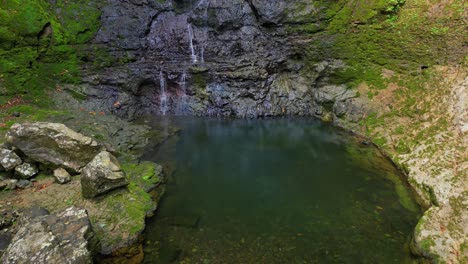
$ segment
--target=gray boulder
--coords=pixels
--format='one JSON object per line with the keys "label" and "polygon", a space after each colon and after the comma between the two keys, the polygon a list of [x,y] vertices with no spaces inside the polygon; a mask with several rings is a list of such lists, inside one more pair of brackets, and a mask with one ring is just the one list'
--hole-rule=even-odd
{"label": "gray boulder", "polygon": [[34,164],[30,163],[24,163],[20,165],[18,165],[15,169],[15,173],[19,178],[24,179],[29,179],[39,173],[38,167]]}
{"label": "gray boulder", "polygon": [[3,255],[0,262],[4,264],[23,263],[68,263],[85,264],[92,263],[92,254],[90,250],[94,245],[94,236],[86,210],[72,207],[60,213],[53,215],[40,216],[26,221],[21,226]]}
{"label": "gray boulder", "polygon": [[31,187],[32,187],[32,183],[30,181],[26,180],[19,180],[16,184],[17,187],[21,189],[25,189]]}
{"label": "gray boulder", "polygon": [[12,150],[4,149],[0,149],[0,165],[7,171],[13,170],[16,166],[20,165],[22,162],[21,158],[14,152]]}
{"label": "gray boulder", "polygon": [[113,155],[106,151],[102,151],[85,167],[83,169],[81,179],[82,193],[85,198],[91,198],[119,187],[125,186],[129,183],[125,177],[125,173],[121,170],[119,162]]}
{"label": "gray boulder", "polygon": [[10,180],[6,180],[2,181],[6,184],[6,190],[12,190],[16,189],[16,185],[18,182],[18,180],[14,179],[8,179]]}
{"label": "gray boulder", "polygon": [[327,85],[315,90],[314,93],[315,101],[319,103],[329,103],[345,101],[346,100],[357,97],[357,93],[356,91],[352,89],[348,89],[345,85]]}
{"label": "gray boulder", "polygon": [[61,184],[67,183],[71,181],[71,176],[66,170],[62,168],[57,168],[59,169],[55,169],[53,173],[58,183],[59,182]]}
{"label": "gray boulder", "polygon": [[78,172],[104,148],[94,140],[70,129],[63,124],[39,122],[35,123],[14,124],[7,134],[7,142],[16,147],[32,160],[54,167],[62,167],[71,172]]}

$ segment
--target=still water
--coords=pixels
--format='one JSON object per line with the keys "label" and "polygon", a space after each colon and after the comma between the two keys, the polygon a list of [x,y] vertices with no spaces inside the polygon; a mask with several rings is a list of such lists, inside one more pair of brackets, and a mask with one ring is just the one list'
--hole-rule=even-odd
{"label": "still water", "polygon": [[[198,119],[184,119],[164,120],[165,124],[180,127],[180,133],[156,149],[149,149],[144,158],[164,164],[168,171],[174,171],[168,178],[166,193],[160,204],[156,216],[149,220],[145,236],[145,263],[360,263],[414,263],[408,249],[411,234],[421,213],[401,175],[374,147],[361,145],[358,140],[339,130],[312,120],[299,119],[242,120]],[[155,121],[159,126],[163,121]]]}

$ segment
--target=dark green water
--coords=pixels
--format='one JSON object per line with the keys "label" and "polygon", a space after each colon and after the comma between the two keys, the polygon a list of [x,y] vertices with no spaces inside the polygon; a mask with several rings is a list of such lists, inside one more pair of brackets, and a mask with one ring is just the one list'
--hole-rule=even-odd
{"label": "dark green water", "polygon": [[361,145],[357,140],[334,128],[309,120],[295,119],[249,120],[181,119],[169,121],[182,129],[179,135],[166,143],[157,150],[149,150],[145,157],[177,170],[168,179],[167,190],[155,217],[149,221],[145,235],[145,263],[413,263],[408,248],[410,235],[421,213],[397,170],[373,148]]}

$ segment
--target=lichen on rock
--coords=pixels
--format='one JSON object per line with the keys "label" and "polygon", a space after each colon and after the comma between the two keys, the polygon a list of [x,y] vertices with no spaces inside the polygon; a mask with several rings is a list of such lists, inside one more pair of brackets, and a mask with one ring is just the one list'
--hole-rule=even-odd
{"label": "lichen on rock", "polygon": [[7,135],[7,142],[17,148],[30,158],[38,162],[52,166],[65,168],[75,173],[80,171],[85,166],[104,148],[93,139],[85,136],[74,131],[62,124],[54,123],[38,122],[36,123],[30,123],[16,124],[12,126]]}
{"label": "lichen on rock", "polygon": [[85,264],[92,263],[93,238],[93,233],[86,210],[70,207],[59,213],[52,215],[41,216],[31,219],[26,220],[17,232],[3,255],[1,259],[1,263],[27,263],[31,261],[38,263],[81,263]]}
{"label": "lichen on rock", "polygon": [[96,196],[110,191],[117,188],[125,186],[128,184],[124,171],[121,170],[119,162],[113,155],[106,151],[102,151],[94,157],[94,159],[87,165],[83,169],[81,178],[82,192],[83,196],[87,198],[92,198]]}

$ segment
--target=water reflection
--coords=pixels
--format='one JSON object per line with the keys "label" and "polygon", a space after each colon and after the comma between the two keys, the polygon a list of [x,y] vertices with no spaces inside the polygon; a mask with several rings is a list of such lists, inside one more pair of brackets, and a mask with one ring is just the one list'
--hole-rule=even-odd
{"label": "water reflection", "polygon": [[374,149],[360,145],[344,133],[333,128],[313,121],[302,119],[239,120],[197,119],[171,119],[172,124],[182,127],[180,135],[157,150],[148,150],[146,158],[157,161],[175,164],[177,169],[168,182],[167,192],[156,217],[149,222],[146,234],[145,263],[409,263],[413,261],[407,249],[410,234],[416,223],[420,213],[395,168]]}

